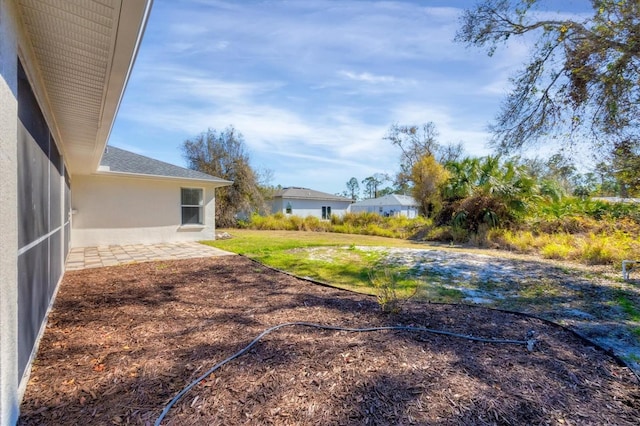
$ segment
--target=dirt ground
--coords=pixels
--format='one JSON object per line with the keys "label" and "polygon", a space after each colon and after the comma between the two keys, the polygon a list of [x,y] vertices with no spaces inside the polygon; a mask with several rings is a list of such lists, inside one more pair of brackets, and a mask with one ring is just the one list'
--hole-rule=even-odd
{"label": "dirt ground", "polygon": [[200,259],[136,264],[69,272],[65,276],[39,350],[21,408],[20,425],[63,424],[153,424],[167,403],[182,389],[215,364],[237,352],[266,328],[285,322],[302,321],[351,327],[410,325],[491,338],[523,340],[531,330],[538,340],[532,353],[523,345],[483,343],[447,336],[396,331],[353,333],[298,327],[283,328],[263,338],[247,354],[233,360],[191,390],[169,412],[162,424],[187,425],[276,424],[280,425],[425,424],[431,425],[472,424],[593,424],[636,425],[640,416],[640,385],[629,369],[616,363],[612,357],[561,328],[541,321],[482,307],[410,303],[400,315],[381,314],[374,298],[313,284],[270,270],[238,255]]}

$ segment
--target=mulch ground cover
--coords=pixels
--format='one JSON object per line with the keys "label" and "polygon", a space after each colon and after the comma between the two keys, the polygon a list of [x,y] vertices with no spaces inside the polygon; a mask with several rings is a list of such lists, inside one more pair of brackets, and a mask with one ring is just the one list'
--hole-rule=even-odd
{"label": "mulch ground cover", "polygon": [[455,337],[403,331],[356,333],[287,326],[266,336],[247,353],[223,366],[185,395],[171,409],[162,424],[183,425],[288,424],[307,425],[427,424],[432,425],[469,424],[590,424],[637,425],[640,418],[640,385],[629,369],[620,365],[608,354],[559,327],[531,318],[472,306],[409,303],[399,315],[382,314],[374,298],[314,284],[268,269],[238,255],[212,258],[136,264],[66,273],[40,347],[22,404],[19,424],[153,424],[165,406],[178,392],[217,363],[239,351],[265,329],[284,322],[299,321],[354,327],[409,325],[483,337],[522,340],[532,331],[538,340],[532,352],[524,345],[481,343]]}

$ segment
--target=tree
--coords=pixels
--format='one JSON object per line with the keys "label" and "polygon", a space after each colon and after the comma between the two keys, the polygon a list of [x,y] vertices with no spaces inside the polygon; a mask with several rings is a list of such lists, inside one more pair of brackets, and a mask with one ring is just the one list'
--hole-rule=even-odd
{"label": "tree", "polygon": [[384,183],[390,180],[388,175],[383,173],[376,173],[369,177],[365,178],[362,182],[366,196],[369,198],[378,198],[378,188]]}
{"label": "tree", "polygon": [[596,164],[594,169],[595,173],[598,177],[599,181],[598,187],[596,193],[601,196],[614,196],[620,193],[620,187],[614,175],[613,170],[609,161],[605,162],[603,161]]}
{"label": "tree", "polygon": [[448,201],[454,201],[466,198],[472,195],[478,183],[480,168],[480,159],[468,157],[458,161],[453,161],[446,163],[445,167],[449,172],[450,176],[443,189],[444,198]]}
{"label": "tree", "polygon": [[634,196],[640,193],[640,153],[636,146],[631,142],[627,141],[623,141],[616,144],[613,150],[611,163],[613,167],[613,174],[619,186],[619,196],[624,197]]}
{"label": "tree", "polygon": [[358,195],[360,191],[360,187],[358,181],[355,177],[353,177],[348,181],[346,182],[347,192],[348,196],[350,196],[352,200],[356,201],[358,197]]}
{"label": "tree", "polygon": [[439,148],[437,140],[439,134],[433,121],[417,126],[419,125],[400,125],[396,123],[391,126],[387,134],[383,139],[389,141],[401,150],[400,163],[400,170],[396,175],[394,184],[400,190],[405,193],[410,187],[411,173],[414,166],[424,155],[434,155]]}
{"label": "tree", "polygon": [[183,142],[182,150],[189,168],[234,182],[231,186],[216,189],[215,206],[216,223],[222,227],[234,225],[238,214],[249,214],[256,211],[261,212],[266,210],[265,198],[260,180],[260,174],[251,167],[243,136],[231,125],[221,132],[210,129],[191,139]]}
{"label": "tree", "polygon": [[455,39],[470,46],[487,47],[489,56],[493,54],[498,46],[513,37],[532,36],[538,38],[528,63],[512,80],[513,90],[507,97],[495,122],[491,127],[494,134],[494,146],[505,151],[517,149],[552,136],[559,137],[566,135],[573,142],[589,135],[597,148],[605,148],[601,155],[612,152],[617,144],[623,141],[638,145],[637,131],[640,125],[640,86],[638,79],[640,67],[640,3],[636,0],[592,0],[593,15],[584,21],[562,18],[548,19],[542,14],[536,14],[533,8],[540,0],[483,0],[472,9],[466,10],[461,18],[462,24]]}
{"label": "tree", "polygon": [[411,173],[411,179],[414,183],[412,193],[413,197],[420,203],[420,209],[421,213],[427,216],[433,216],[440,210],[442,203],[441,189],[448,179],[449,175],[448,171],[440,164],[436,160],[433,155],[427,154],[418,160],[413,166]]}

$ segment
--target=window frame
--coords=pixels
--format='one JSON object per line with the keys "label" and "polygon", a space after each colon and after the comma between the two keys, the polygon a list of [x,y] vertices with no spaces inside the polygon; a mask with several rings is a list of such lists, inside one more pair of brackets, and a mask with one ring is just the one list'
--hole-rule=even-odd
{"label": "window frame", "polygon": [[[180,217],[181,215],[180,224],[181,227],[201,227],[205,225],[204,208],[205,188],[201,187],[181,187],[180,190]],[[199,204],[183,204],[183,196],[184,190],[195,190],[199,191]],[[198,218],[200,220],[196,223],[189,222],[185,222],[185,217],[184,208],[199,208]]]}
{"label": "window frame", "polygon": [[331,219],[332,211],[331,206],[322,206],[321,210],[321,214],[322,220],[329,220]]}

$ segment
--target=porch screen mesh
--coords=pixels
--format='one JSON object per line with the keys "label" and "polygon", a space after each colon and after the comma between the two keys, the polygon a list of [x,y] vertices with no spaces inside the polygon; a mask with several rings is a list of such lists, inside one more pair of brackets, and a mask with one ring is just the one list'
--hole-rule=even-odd
{"label": "porch screen mesh", "polygon": [[63,273],[63,266],[68,248],[66,233],[63,226],[66,221],[62,210],[67,208],[68,188],[65,184],[63,160],[55,144],[22,65],[18,63],[18,72],[18,240],[19,244],[18,261],[18,346],[19,380],[26,369],[37,338],[56,287]]}

